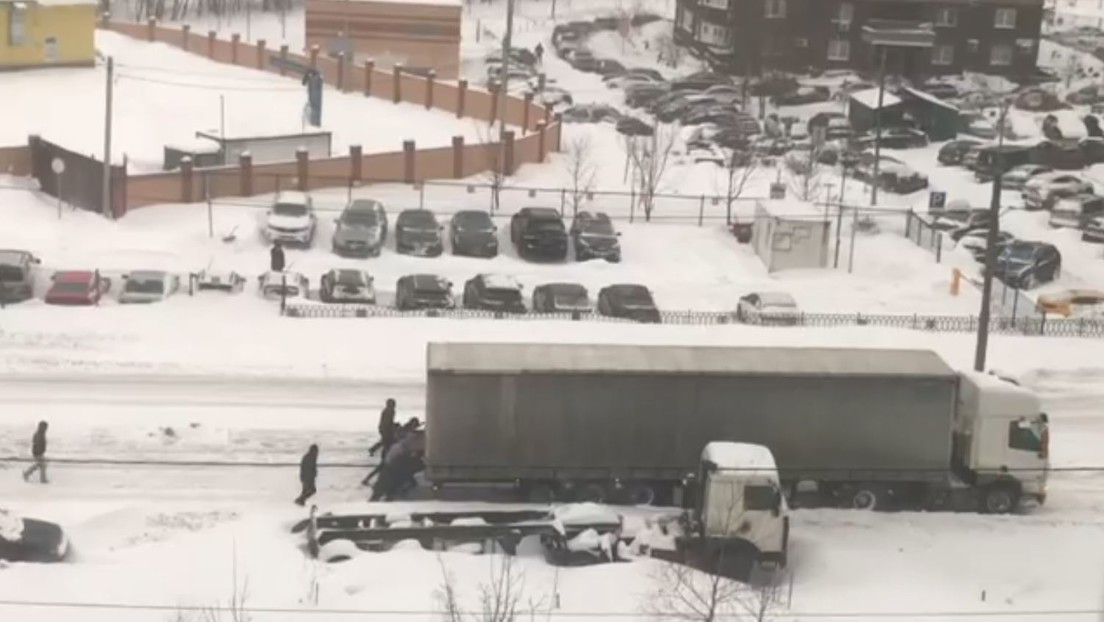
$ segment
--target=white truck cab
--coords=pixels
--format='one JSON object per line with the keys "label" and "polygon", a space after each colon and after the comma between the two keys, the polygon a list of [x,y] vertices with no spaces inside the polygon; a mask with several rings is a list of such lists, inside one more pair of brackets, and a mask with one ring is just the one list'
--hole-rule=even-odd
{"label": "white truck cab", "polygon": [[1007,513],[1015,510],[1023,498],[1044,503],[1049,465],[1049,429],[1047,415],[1043,413],[1040,400],[1034,393],[998,376],[978,373],[963,373],[961,377],[954,449],[955,465],[959,475],[979,493],[980,509],[988,513]]}
{"label": "white truck cab", "polygon": [[774,457],[769,449],[760,445],[730,442],[711,442],[703,449],[698,477],[700,491],[688,517],[689,533],[700,539],[705,552],[724,551],[725,555],[735,554],[748,557],[765,566],[783,567],[786,562],[789,531],[788,508],[782,490]]}

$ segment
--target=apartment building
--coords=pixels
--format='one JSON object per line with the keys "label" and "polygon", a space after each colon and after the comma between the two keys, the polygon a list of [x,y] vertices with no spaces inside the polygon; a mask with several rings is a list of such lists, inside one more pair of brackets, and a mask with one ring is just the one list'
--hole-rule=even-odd
{"label": "apartment building", "polygon": [[1031,74],[1036,66],[1044,0],[780,0],[678,0],[674,25],[675,40],[709,60],[716,68],[737,73],[756,73],[773,69],[799,71],[811,68],[877,71],[884,49],[888,71],[916,78],[969,71],[1010,76]]}

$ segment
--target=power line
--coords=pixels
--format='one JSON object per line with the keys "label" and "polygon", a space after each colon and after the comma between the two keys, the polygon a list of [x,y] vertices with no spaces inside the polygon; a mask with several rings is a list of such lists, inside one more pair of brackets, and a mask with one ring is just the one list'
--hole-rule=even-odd
{"label": "power line", "polygon": [[[436,610],[430,610],[330,608],[233,607],[222,605],[210,606],[96,602],[12,600],[0,600],[0,607],[117,610],[202,612],[207,611],[228,613],[234,611],[253,614],[281,614],[310,616],[325,615],[441,616],[447,612]],[[1050,609],[1046,610],[967,611],[905,611],[797,612],[771,613],[772,619],[784,618],[799,619],[811,618],[826,619],[878,619],[921,618],[925,619],[1015,617],[1096,616],[1104,614],[1104,609]],[[633,619],[642,617],[641,612],[597,611],[557,611],[540,611],[539,615],[558,618]],[[685,618],[685,612],[649,612],[649,615],[671,618]],[[718,613],[716,617],[739,619],[746,615]],[[463,612],[462,615],[476,615],[478,612]]]}
{"label": "power line", "polygon": [[155,84],[202,90],[215,91],[258,92],[302,92],[302,88],[296,87],[258,87],[224,86],[206,84],[190,83],[136,76],[131,74],[121,73],[117,74],[120,79],[124,79]]}

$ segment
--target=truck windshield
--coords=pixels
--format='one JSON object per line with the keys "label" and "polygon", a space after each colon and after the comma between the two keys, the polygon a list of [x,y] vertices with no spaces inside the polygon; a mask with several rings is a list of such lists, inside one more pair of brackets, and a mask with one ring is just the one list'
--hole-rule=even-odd
{"label": "truck windshield", "polygon": [[770,486],[758,486],[754,485],[745,487],[744,496],[744,510],[751,511],[767,511],[774,510],[777,504],[778,493],[774,487]]}

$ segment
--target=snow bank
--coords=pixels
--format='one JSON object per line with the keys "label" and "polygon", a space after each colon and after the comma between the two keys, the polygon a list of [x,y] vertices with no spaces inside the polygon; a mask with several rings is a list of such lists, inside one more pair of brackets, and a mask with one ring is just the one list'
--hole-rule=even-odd
{"label": "snow bank", "polygon": [[555,519],[566,525],[604,523],[620,523],[620,516],[608,507],[592,503],[580,503],[560,506],[553,508],[552,514]]}
{"label": "snow bank", "polygon": [[0,539],[10,542],[16,542],[21,539],[24,529],[24,524],[22,518],[6,510],[0,509]]}

